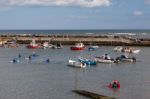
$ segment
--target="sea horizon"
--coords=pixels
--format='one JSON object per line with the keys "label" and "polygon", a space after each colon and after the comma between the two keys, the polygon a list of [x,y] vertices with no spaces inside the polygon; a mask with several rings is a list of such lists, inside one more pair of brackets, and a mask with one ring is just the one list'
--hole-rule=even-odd
{"label": "sea horizon", "polygon": [[77,32],[82,33],[150,33],[150,29],[0,29],[0,34],[3,33],[32,33],[30,34],[35,33],[42,33],[40,32],[45,33],[69,33],[73,32],[74,33],[79,33]]}

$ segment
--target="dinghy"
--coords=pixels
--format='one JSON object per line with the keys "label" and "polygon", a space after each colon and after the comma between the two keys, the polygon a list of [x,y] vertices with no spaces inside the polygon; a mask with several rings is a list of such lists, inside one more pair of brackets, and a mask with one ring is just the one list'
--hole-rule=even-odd
{"label": "dinghy", "polygon": [[96,65],[98,63],[96,61],[85,58],[78,57],[80,58],[77,59],[81,62],[86,64],[87,65]]}
{"label": "dinghy", "polygon": [[68,66],[80,68],[85,68],[86,66],[86,64],[79,62],[71,60],[69,60]]}

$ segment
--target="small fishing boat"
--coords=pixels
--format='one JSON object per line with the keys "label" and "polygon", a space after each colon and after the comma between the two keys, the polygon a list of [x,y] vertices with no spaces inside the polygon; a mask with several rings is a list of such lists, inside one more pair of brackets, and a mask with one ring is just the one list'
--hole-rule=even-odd
{"label": "small fishing boat", "polygon": [[136,58],[134,57],[129,57],[124,55],[120,55],[122,56],[116,58],[116,61],[120,61],[131,62],[136,62]]}
{"label": "small fishing boat", "polygon": [[53,45],[52,48],[55,49],[62,49],[63,47],[61,43],[56,43],[56,45]]}
{"label": "small fishing boat", "polygon": [[78,57],[80,58],[77,59],[81,62],[86,64],[87,65],[96,65],[97,63],[98,62],[85,58]]}
{"label": "small fishing boat", "polygon": [[127,47],[126,47],[122,49],[122,52],[131,53],[135,54],[140,52],[140,49],[133,48]]}
{"label": "small fishing boat", "polygon": [[86,66],[86,64],[79,62],[71,60],[69,60],[68,66],[80,68],[85,68]]}
{"label": "small fishing boat", "polygon": [[106,59],[102,57],[97,57],[96,55],[95,60],[96,62],[101,63],[115,63],[116,61],[115,60],[111,58],[112,59]]}
{"label": "small fishing boat", "polygon": [[99,46],[95,45],[90,45],[88,49],[89,51],[93,51],[99,48]]}
{"label": "small fishing boat", "polygon": [[10,41],[12,42],[8,42],[4,45],[7,45],[8,48],[18,48],[19,46],[19,44],[15,41]]}
{"label": "small fishing boat", "polygon": [[75,46],[70,47],[71,50],[84,50],[85,48],[84,44],[82,43],[76,43]]}
{"label": "small fishing boat", "polygon": [[114,51],[118,52],[122,52],[123,48],[122,46],[118,46],[114,48]]}
{"label": "small fishing boat", "polygon": [[37,44],[36,43],[34,39],[33,39],[31,43],[30,41],[30,44],[26,46],[27,48],[32,49],[40,48],[41,47]]}
{"label": "small fishing boat", "polygon": [[45,49],[49,48],[49,43],[48,42],[44,42],[42,46],[43,49]]}
{"label": "small fishing boat", "polygon": [[119,52],[131,53],[135,54],[140,52],[140,49],[128,47],[124,47],[118,46],[114,48],[114,51]]}

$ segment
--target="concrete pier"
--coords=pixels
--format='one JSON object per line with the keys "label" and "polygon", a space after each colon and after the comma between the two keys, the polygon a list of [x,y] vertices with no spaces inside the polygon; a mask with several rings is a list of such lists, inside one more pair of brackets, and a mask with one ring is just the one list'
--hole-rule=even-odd
{"label": "concrete pier", "polygon": [[52,43],[52,44],[60,42],[61,43],[64,45],[73,45],[78,42],[82,42],[86,45],[93,44],[101,45],[118,46],[123,46],[121,45],[128,46],[150,46],[150,39],[140,38],[141,39],[134,38],[123,36],[117,36],[101,35],[89,35],[91,36],[87,35],[0,35],[0,40],[2,41],[6,40],[4,41],[15,41],[20,44],[28,44],[33,40],[31,39],[35,39],[37,43],[41,43],[46,42]]}

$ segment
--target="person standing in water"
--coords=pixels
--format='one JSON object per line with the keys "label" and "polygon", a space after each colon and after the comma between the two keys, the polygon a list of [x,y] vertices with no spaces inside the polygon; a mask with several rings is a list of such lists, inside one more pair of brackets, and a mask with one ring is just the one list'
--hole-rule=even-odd
{"label": "person standing in water", "polygon": [[49,57],[48,59],[47,57],[46,63],[49,63],[50,61]]}
{"label": "person standing in water", "polygon": [[18,58],[21,58],[22,57],[20,53],[19,52]]}
{"label": "person standing in water", "polygon": [[32,60],[32,58],[30,54],[28,58],[30,59],[28,60]]}

